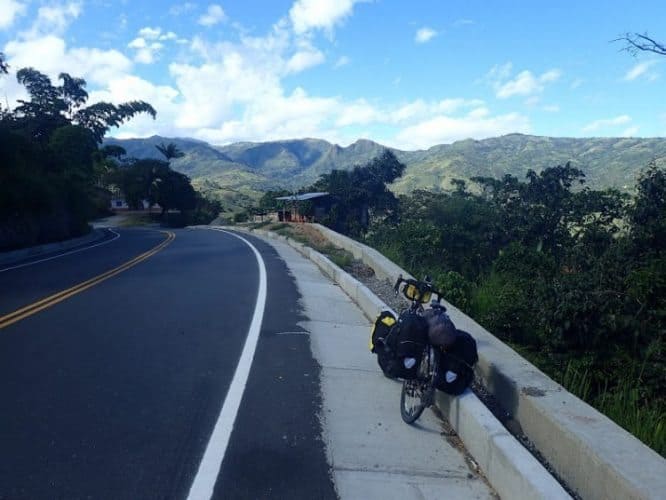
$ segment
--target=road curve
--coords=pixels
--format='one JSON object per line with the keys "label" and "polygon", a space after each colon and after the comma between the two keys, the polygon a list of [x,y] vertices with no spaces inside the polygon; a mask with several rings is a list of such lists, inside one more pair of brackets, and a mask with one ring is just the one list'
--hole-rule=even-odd
{"label": "road curve", "polygon": [[[224,400],[248,332],[257,296],[258,272],[256,259],[248,245],[233,236],[211,231],[178,230],[174,241],[142,262],[52,306],[0,329],[0,397],[4,403],[0,418],[0,498],[186,498]],[[312,360],[306,336],[276,334],[299,331],[298,291],[284,263],[270,246],[255,241],[267,268],[268,298],[254,361],[215,490],[215,498],[333,498],[335,494],[327,466],[316,415],[319,404],[318,365]],[[166,237],[158,231],[123,230],[119,239],[102,247],[0,274],[0,316],[119,266],[158,245]]]}

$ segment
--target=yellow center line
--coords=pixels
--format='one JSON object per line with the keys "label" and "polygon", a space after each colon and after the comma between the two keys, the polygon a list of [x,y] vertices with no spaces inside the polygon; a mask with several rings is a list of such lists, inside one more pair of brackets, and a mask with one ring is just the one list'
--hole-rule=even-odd
{"label": "yellow center line", "polygon": [[0,317],[0,330],[8,326],[67,299],[129,269],[159,252],[168,245],[175,239],[175,233],[169,231],[165,240],[150,250],[102,274],[87,280],[65,290],[58,292],[4,316]]}

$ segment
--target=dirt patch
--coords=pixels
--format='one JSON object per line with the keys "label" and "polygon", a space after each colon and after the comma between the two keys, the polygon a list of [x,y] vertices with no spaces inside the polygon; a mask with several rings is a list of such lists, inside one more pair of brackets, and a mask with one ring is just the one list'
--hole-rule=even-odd
{"label": "dirt patch", "polygon": [[299,240],[303,240],[308,242],[308,244],[314,248],[322,247],[326,247],[330,245],[329,240],[323,236],[321,232],[315,227],[307,223],[290,223],[287,227],[288,231]]}

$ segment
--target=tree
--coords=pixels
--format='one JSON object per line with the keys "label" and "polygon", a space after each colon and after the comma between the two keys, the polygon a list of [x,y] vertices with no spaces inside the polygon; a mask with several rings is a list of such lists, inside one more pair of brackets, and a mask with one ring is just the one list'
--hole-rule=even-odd
{"label": "tree", "polygon": [[166,159],[168,163],[172,159],[180,158],[186,155],[180,150],[175,143],[172,142],[166,145],[163,143],[155,146]]}
{"label": "tree", "polygon": [[568,163],[566,165],[548,168],[538,173],[532,170],[528,170],[526,184],[507,174],[501,181],[492,178],[476,177],[471,179],[482,186],[485,198],[491,200],[497,207],[505,219],[504,224],[511,238],[539,250],[545,249],[554,251],[562,246],[570,237],[571,225],[581,222],[582,213],[574,211],[572,187],[576,184],[580,185],[584,184],[584,173]]}
{"label": "tree", "polygon": [[85,88],[86,83],[84,79],[80,78],[74,78],[65,73],[60,73],[59,77],[64,83],[58,88],[61,98],[65,104],[66,116],[71,120],[73,117],[74,110],[84,104],[87,100],[89,96]]}
{"label": "tree", "polygon": [[393,216],[397,212],[398,201],[387,186],[401,176],[406,166],[398,161],[394,154],[386,149],[381,155],[369,162],[364,166],[357,166],[350,170],[333,170],[329,173],[324,175],[309,189],[329,192],[334,202],[325,221],[338,231],[355,236],[359,236],[366,232],[372,218],[382,219]]}
{"label": "tree", "polygon": [[171,209],[177,209],[183,212],[187,210],[193,210],[196,205],[196,194],[187,176],[178,172],[169,169],[159,177],[157,184],[156,201],[162,208],[162,215]]}
{"label": "tree", "polygon": [[630,33],[628,32],[613,41],[620,41],[625,43],[624,50],[635,56],[640,52],[651,52],[660,55],[666,55],[666,45],[651,38],[647,33],[643,34],[637,33]]}
{"label": "tree", "polygon": [[[20,101],[14,109],[0,109],[0,249],[8,249],[65,239],[82,234],[89,230],[87,222],[98,212],[108,210],[109,191],[102,188],[116,166],[115,158],[120,158],[120,151],[97,149],[104,135],[109,129],[142,112],[155,116],[155,111],[148,103],[137,101],[116,105],[101,102],[87,107],[88,94],[85,80],[63,73],[59,75],[60,85],[54,85],[48,76],[32,68],[22,68],[16,74],[17,81],[26,88],[29,98]],[[0,76],[9,71],[4,55],[0,53]],[[144,192],[143,186],[137,186],[135,198]]]}
{"label": "tree", "polygon": [[638,179],[637,192],[635,203],[630,212],[630,219],[632,223],[632,232],[637,244],[641,249],[641,253],[646,253],[666,251],[666,168],[660,167],[653,160]]}
{"label": "tree", "polygon": [[59,75],[64,84],[58,87],[54,86],[48,76],[32,68],[23,68],[17,72],[17,81],[25,86],[30,96],[30,101],[19,100],[20,105],[13,111],[19,122],[25,124],[28,131],[36,140],[46,141],[51,132],[60,126],[71,124],[83,126],[91,132],[97,143],[101,143],[104,136],[110,128],[118,126],[140,113],[147,113],[153,117],[157,114],[151,105],[143,101],[132,101],[118,105],[101,102],[83,108],[89,96],[85,90],[86,81],[80,78],[74,78],[64,72]]}
{"label": "tree", "polygon": [[140,113],[146,113],[155,118],[156,112],[151,105],[143,101],[130,101],[116,106],[109,103],[102,102],[77,110],[73,117],[73,121],[89,129],[94,135],[98,143],[102,142],[104,136],[111,127],[117,127],[131,118]]}

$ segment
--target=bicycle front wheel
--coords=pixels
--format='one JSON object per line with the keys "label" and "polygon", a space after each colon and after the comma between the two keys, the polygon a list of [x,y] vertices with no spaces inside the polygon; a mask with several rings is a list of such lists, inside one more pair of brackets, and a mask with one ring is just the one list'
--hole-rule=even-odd
{"label": "bicycle front wheel", "polygon": [[406,380],[403,381],[401,396],[401,416],[404,422],[411,424],[419,418],[425,409],[433,403],[435,389],[434,382],[436,377],[437,355],[436,350],[430,346],[426,346],[420,361],[416,379]]}
{"label": "bicycle front wheel", "polygon": [[417,379],[403,380],[400,402],[401,417],[405,423],[410,424],[414,423],[422,414],[426,407],[426,396],[428,384],[421,380]]}

